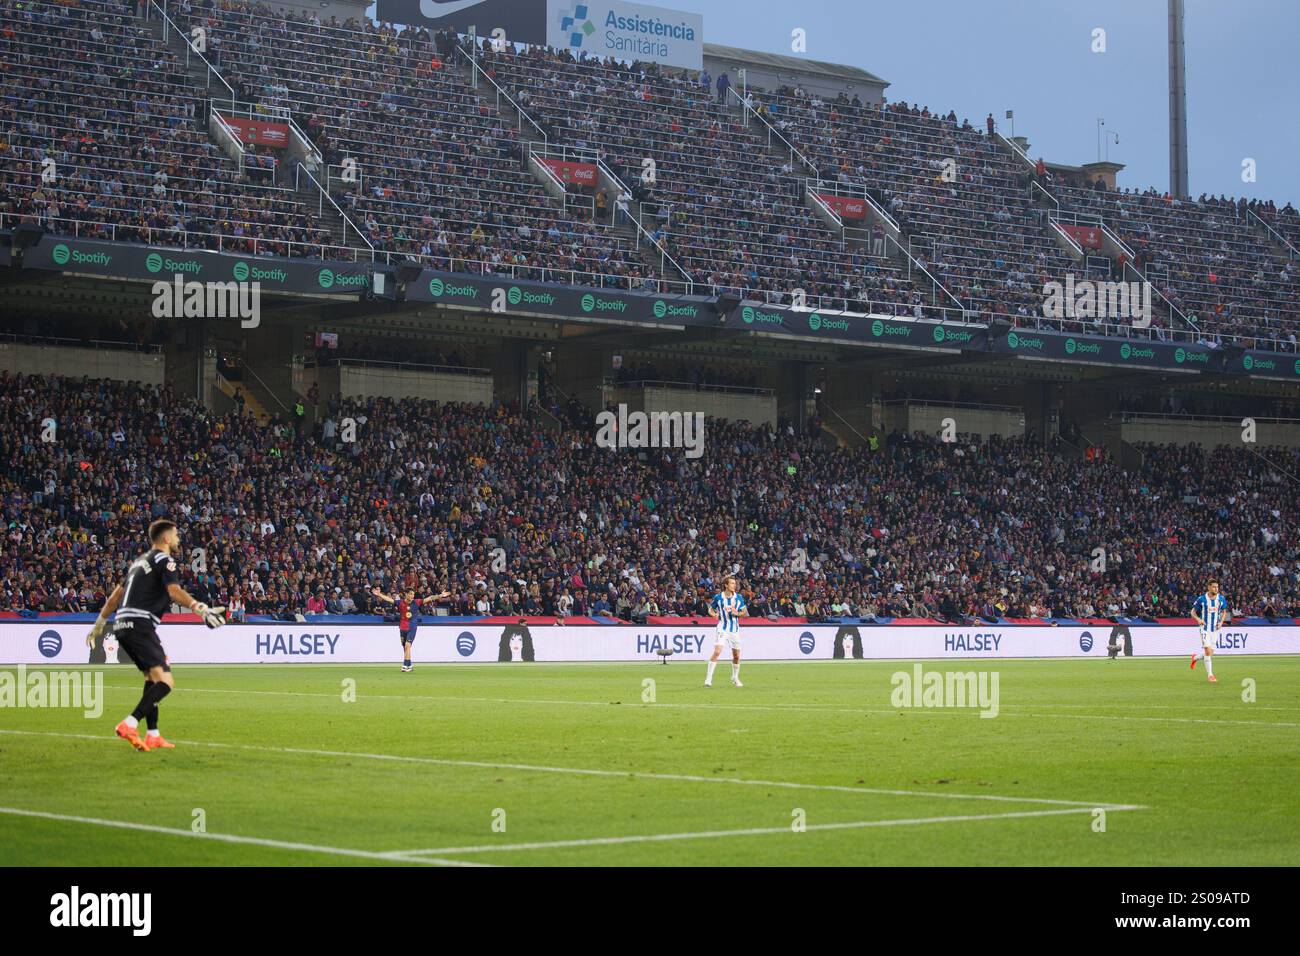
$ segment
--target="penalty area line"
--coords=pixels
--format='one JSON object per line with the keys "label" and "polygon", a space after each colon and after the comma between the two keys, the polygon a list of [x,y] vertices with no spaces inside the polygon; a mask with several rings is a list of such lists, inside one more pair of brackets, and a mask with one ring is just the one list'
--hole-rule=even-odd
{"label": "penalty area line", "polygon": [[200,832],[157,825],[64,814],[10,807],[0,807],[0,814],[168,835],[234,844],[251,845],[291,851],[330,855],[388,862],[410,862],[424,865],[467,866],[480,866],[485,865],[459,860],[434,859],[430,854],[421,854],[420,859],[400,860],[390,854],[349,848],[342,848],[230,834]]}
{"label": "penalty area line", "polygon": [[[482,761],[362,752],[184,740],[177,738],[175,742],[182,745],[265,753],[277,753],[334,758],[363,759],[410,764],[504,770],[579,776],[752,786],[827,792],[1049,805],[1077,808],[1081,810],[1104,809],[1146,809],[1138,805],[991,794],[974,794],[812,783],[731,777],[718,777],[645,771],[563,767],[494,761]],[[116,736],[44,731],[20,731],[0,729],[0,734],[56,737],[92,740],[119,744]]]}
{"label": "penalty area line", "polygon": [[[424,850],[390,851],[386,856],[395,859],[421,859],[427,854],[449,855],[615,845],[763,835],[788,834],[794,832],[790,826],[720,830],[549,841],[545,842],[446,847]],[[1087,808],[1059,809],[1000,813],[877,820],[806,825],[805,831],[841,830],[937,824],[1051,816],[1093,812]],[[1144,808],[1134,805],[1111,805],[1100,809],[1111,811],[1137,810]]]}

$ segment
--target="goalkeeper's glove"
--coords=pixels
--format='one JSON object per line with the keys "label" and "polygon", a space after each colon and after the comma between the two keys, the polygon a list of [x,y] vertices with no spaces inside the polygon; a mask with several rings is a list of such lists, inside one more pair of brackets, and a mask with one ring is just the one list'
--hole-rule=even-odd
{"label": "goalkeeper's glove", "polygon": [[191,611],[200,617],[211,630],[226,624],[225,615],[226,608],[222,606],[212,607],[197,601],[191,607]]}
{"label": "goalkeeper's glove", "polygon": [[86,642],[88,647],[94,648],[101,638],[108,624],[107,618],[103,616],[99,616],[87,635]]}

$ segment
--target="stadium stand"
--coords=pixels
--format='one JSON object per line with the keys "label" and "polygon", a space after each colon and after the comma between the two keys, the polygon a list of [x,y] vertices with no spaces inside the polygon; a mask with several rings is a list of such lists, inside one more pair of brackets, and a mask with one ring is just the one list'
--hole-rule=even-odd
{"label": "stadium stand", "polygon": [[[1247,449],[1142,445],[1140,469],[1125,471],[1103,453],[1085,460],[1027,439],[948,443],[923,435],[890,434],[878,450],[831,448],[814,426],[801,430],[709,421],[712,454],[696,461],[665,451],[641,458],[594,447],[590,420],[579,406],[544,428],[538,407],[456,405],[382,399],[325,403],[315,432],[299,436],[278,420],[265,425],[236,412],[218,417],[168,386],[0,374],[0,449],[5,538],[0,558],[0,610],[93,610],[140,546],[140,528],[163,513],[180,520],[186,549],[204,548],[207,571],[186,575],[213,603],[239,603],[247,613],[293,615],[317,599],[338,614],[369,610],[371,586],[453,590],[453,615],[554,615],[567,591],[573,614],[625,618],[699,614],[716,576],[742,556],[758,615],[964,619],[1182,615],[1206,568],[1216,570],[1242,614],[1300,615],[1300,502],[1280,471],[1300,472],[1300,449],[1261,448],[1272,466]],[[344,446],[327,426],[347,414],[359,422],[359,441]],[[40,442],[38,425],[47,415],[62,424],[58,443]],[[1089,562],[1095,547],[1107,549],[1108,569],[1094,575]],[[499,544],[508,556],[506,570],[494,573],[488,553]],[[789,554],[802,546],[809,556],[806,573],[794,569]]]}
{"label": "stadium stand", "polygon": [[1182,201],[1152,189],[1138,193],[1054,185],[1053,190],[1067,209],[1097,214],[1134,250],[1137,266],[1211,342],[1230,342],[1253,348],[1268,348],[1270,340],[1295,351],[1300,320],[1300,266],[1272,254],[1244,208],[1229,200]]}
{"label": "stadium stand", "polygon": [[[1108,192],[1038,177],[993,133],[919,106],[822,99],[795,86],[749,90],[749,106],[716,99],[695,74],[591,60],[543,49],[494,51],[485,40],[476,55],[490,80],[511,91],[527,118],[516,121],[471,84],[463,42],[452,36],[330,19],[225,0],[186,1],[171,10],[182,27],[206,28],[218,69],[255,110],[289,110],[332,166],[358,158],[362,173],[355,187],[330,181],[332,192],[381,257],[411,257],[448,270],[624,288],[659,287],[683,277],[664,272],[609,219],[611,196],[585,196],[583,204],[557,201],[527,168],[528,139],[594,154],[634,187],[636,218],[702,290],[784,303],[800,288],[821,308],[932,315],[936,291],[870,241],[850,242],[807,206],[808,170],[765,149],[764,123],[805,151],[825,181],[868,198],[897,222],[915,260],[977,318],[1085,332],[1085,326],[1042,318],[1043,285],[1081,268],[1048,228],[1048,205],[1104,220],[1136,252],[1134,265],[1213,343],[1296,350],[1299,219],[1294,208],[1214,198],[1178,203],[1153,192]],[[284,164],[258,166],[272,156],[254,151],[243,172],[204,133],[205,98],[159,33],[125,0],[90,0],[77,4],[1,0],[0,63],[34,81],[0,98],[0,221],[34,224],[65,234],[273,254],[356,257],[358,249],[334,247],[329,227],[286,182]],[[1184,329],[1181,318],[1158,315],[1153,334]],[[56,162],[54,182],[41,179],[46,158]],[[646,158],[655,160],[654,182],[642,181]]]}
{"label": "stadium stand", "polygon": [[0,218],[4,225],[37,224],[53,232],[82,237],[291,256],[328,257],[332,252],[330,235],[292,190],[257,175],[251,180],[210,141],[203,127],[205,100],[191,87],[177,58],[136,16],[136,5],[120,0],[86,0],[77,4],[0,0],[0,64],[6,77],[25,76],[23,86],[7,85],[0,105]]}
{"label": "stadium stand", "polygon": [[[653,65],[576,60],[568,53],[538,48],[495,51],[487,44],[482,52],[485,68],[515,94],[524,108],[563,143],[600,155],[625,182],[641,184],[644,221],[693,279],[713,294],[730,292],[761,301],[789,304],[791,291],[801,288],[818,307],[910,314],[926,297],[891,260],[844,242],[811,214],[804,201],[804,179],[787,159],[781,164],[729,104],[721,104],[693,77],[672,74]],[[653,183],[645,176],[646,159],[653,162]]]}
{"label": "stadium stand", "polygon": [[609,225],[564,215],[522,163],[522,151],[511,130],[489,102],[479,98],[448,47],[441,53],[427,32],[327,21],[245,4],[197,2],[182,24],[200,24],[220,41],[222,68],[241,96],[263,108],[289,108],[332,166],[353,158],[360,169],[358,189],[334,187],[340,204],[380,252],[417,259],[435,268],[575,284],[635,288],[653,284],[654,272]]}
{"label": "stadium stand", "polygon": [[[1025,325],[1041,314],[1043,284],[1076,268],[1044,232],[1043,215],[1033,204],[1029,183],[1014,158],[968,122],[959,123],[953,112],[945,116],[902,102],[877,107],[840,98],[831,102],[787,86],[773,91],[756,91],[759,106],[782,133],[812,152],[813,159],[840,185],[860,188],[879,199],[914,244],[915,255],[933,270],[947,289],[982,316],[1018,316]],[[954,180],[944,179],[946,167]]]}

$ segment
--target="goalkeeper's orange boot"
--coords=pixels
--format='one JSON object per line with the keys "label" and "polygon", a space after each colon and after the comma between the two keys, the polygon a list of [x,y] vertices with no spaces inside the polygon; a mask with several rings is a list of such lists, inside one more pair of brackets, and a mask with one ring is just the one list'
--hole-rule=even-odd
{"label": "goalkeeper's orange boot", "polygon": [[144,741],[146,750],[163,749],[174,749],[175,745],[168,741],[159,734],[154,735],[146,735]]}
{"label": "goalkeeper's orange boot", "polygon": [[117,725],[115,731],[118,736],[126,740],[137,750],[144,751],[148,749],[143,741],[139,737],[137,729],[128,725],[124,720]]}
{"label": "goalkeeper's orange boot", "polygon": [[1190,669],[1193,670],[1195,669],[1198,658],[1198,654],[1194,653],[1193,652],[1191,660],[1191,665]]}

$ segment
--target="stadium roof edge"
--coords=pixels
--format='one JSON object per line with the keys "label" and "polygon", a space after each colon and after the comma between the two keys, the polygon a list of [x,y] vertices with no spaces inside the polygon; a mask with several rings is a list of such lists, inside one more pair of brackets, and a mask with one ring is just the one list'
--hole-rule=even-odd
{"label": "stadium roof edge", "polygon": [[743,60],[758,65],[796,72],[814,73],[839,79],[873,83],[888,86],[888,81],[860,68],[794,56],[757,51],[706,42],[704,46],[704,56],[725,59]]}

